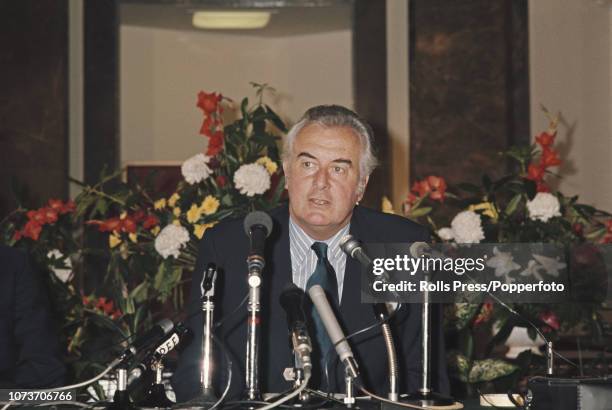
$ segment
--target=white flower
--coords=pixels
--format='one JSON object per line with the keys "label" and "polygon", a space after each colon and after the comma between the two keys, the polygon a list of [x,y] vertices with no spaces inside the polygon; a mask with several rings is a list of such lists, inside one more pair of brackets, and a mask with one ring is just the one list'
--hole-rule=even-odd
{"label": "white flower", "polygon": [[514,261],[512,253],[499,251],[498,247],[494,247],[493,252],[494,256],[490,258],[486,261],[486,265],[495,269],[495,277],[504,277],[506,283],[511,283],[515,281],[515,279],[509,276],[509,273],[518,269],[520,269],[521,266]]}
{"label": "white flower", "polygon": [[208,164],[210,157],[203,155],[205,154],[200,153],[186,160],[182,165],[181,170],[182,174],[186,181],[190,184],[194,184],[202,181],[209,177],[212,172],[208,166]]}
{"label": "white flower", "polygon": [[449,241],[453,239],[454,239],[454,233],[452,229],[448,227],[440,228],[437,232],[438,236],[444,241]]}
{"label": "white flower", "polygon": [[481,223],[481,218],[477,213],[467,210],[469,211],[462,211],[455,216],[451,223],[451,227],[455,241],[458,243],[478,243],[485,238]]}
{"label": "white flower", "polygon": [[183,248],[189,240],[189,233],[186,228],[172,224],[165,226],[155,239],[155,249],[165,260],[169,256],[179,257],[181,248]]}
{"label": "white flower", "polygon": [[538,192],[533,200],[527,202],[527,206],[530,219],[535,220],[539,220],[546,223],[551,217],[561,216],[559,202],[556,196],[550,193],[544,192]]}
{"label": "white flower", "polygon": [[270,176],[265,167],[256,163],[242,165],[235,173],[233,179],[235,186],[241,193],[250,197],[258,194],[262,194],[270,188],[271,181]]}
{"label": "white flower", "polygon": [[66,257],[57,249],[53,249],[48,252],[47,258],[52,259],[55,261],[60,261],[67,267],[61,268],[54,267],[55,263],[51,266],[54,273],[58,278],[61,282],[66,283],[71,279],[72,275],[72,267],[70,258]]}

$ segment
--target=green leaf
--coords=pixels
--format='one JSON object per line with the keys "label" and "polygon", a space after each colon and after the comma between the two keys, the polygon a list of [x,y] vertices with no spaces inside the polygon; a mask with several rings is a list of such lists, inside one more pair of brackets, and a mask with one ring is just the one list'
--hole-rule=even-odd
{"label": "green leaf", "polygon": [[480,303],[455,303],[453,313],[452,323],[454,328],[458,330],[464,329],[471,321],[480,308]]}
{"label": "green leaf", "polygon": [[512,215],[516,210],[521,200],[522,196],[521,194],[516,194],[511,200],[505,209],[504,213],[508,216]]}
{"label": "green leaf", "polygon": [[476,360],[473,362],[469,372],[468,381],[471,383],[476,383],[494,380],[508,375],[518,370],[518,366],[499,359],[485,359],[481,360]]}
{"label": "green leaf", "polygon": [[270,119],[273,123],[281,132],[285,133],[288,131],[285,124],[284,123],[276,113],[267,105],[266,106],[267,112],[269,116]]}
{"label": "green leaf", "polygon": [[414,210],[411,210],[410,213],[411,216],[416,218],[417,217],[425,216],[426,215],[432,211],[432,207],[421,207],[423,208],[418,208]]}
{"label": "green leaf", "polygon": [[148,294],[148,284],[146,280],[145,280],[137,286],[132,290],[129,297],[133,299],[136,303],[141,303],[145,301],[146,301]]}
{"label": "green leaf", "polygon": [[469,359],[465,356],[456,352],[454,352],[449,354],[448,362],[453,369],[456,370],[456,374],[459,379],[464,382],[468,382],[468,378],[470,367],[470,363]]}

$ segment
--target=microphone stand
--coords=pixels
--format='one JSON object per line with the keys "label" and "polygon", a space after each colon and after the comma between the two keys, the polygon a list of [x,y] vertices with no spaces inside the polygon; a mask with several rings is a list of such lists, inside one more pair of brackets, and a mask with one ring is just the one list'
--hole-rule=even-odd
{"label": "microphone stand", "polygon": [[164,386],[162,382],[162,375],[164,367],[162,362],[164,356],[162,356],[155,360],[151,365],[152,370],[155,372],[155,380],[152,386],[147,391],[146,395],[137,405],[141,408],[168,408],[173,406],[174,404],[166,395]]}
{"label": "microphone stand", "polygon": [[207,409],[213,406],[219,400],[212,385],[212,364],[213,360],[212,347],[212,334],[214,311],[214,287],[217,277],[217,268],[215,264],[209,262],[201,283],[202,302],[203,328],[201,348],[200,379],[200,385],[201,389],[200,395],[175,408]]}
{"label": "microphone stand", "polygon": [[130,398],[127,390],[128,368],[127,363],[123,362],[117,366],[117,389],[114,394],[113,401],[107,408],[109,410],[136,409],[136,408]]}
{"label": "microphone stand", "polygon": [[261,318],[260,314],[261,310],[261,301],[260,297],[262,280],[261,273],[265,264],[263,257],[254,254],[249,256],[247,260],[249,269],[248,278],[249,291],[247,309],[248,313],[247,318],[247,335],[246,358],[245,368],[246,380],[246,388],[245,395],[248,400],[252,401],[261,400],[261,395],[259,388],[258,355],[259,346]]}
{"label": "microphone stand", "polygon": [[[421,386],[418,392],[409,394],[405,397],[404,401],[416,404],[422,406],[450,406],[455,403],[454,399],[440,394],[432,390],[430,383],[429,370],[430,372],[430,318],[431,308],[429,290],[427,286],[423,292],[422,315],[422,343],[421,347],[422,357],[422,369]],[[424,281],[429,284],[430,276],[429,271],[424,270]]]}

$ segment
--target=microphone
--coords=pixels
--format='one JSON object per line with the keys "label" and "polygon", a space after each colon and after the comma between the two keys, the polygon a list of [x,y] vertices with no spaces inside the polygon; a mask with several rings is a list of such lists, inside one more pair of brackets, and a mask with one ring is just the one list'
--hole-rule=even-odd
{"label": "microphone", "polygon": [[345,339],[344,334],[334,314],[323,289],[320,285],[313,285],[308,291],[310,297],[317,311],[341,361],[342,361],[349,376],[353,378],[357,378],[359,374],[358,367],[349,344]]}
{"label": "microphone", "polygon": [[130,358],[154,346],[162,338],[170,333],[174,326],[173,322],[168,319],[163,319],[150,329],[143,335],[135,340],[124,352],[121,356],[125,359]]}
{"label": "microphone", "polygon": [[363,249],[362,244],[356,239],[351,235],[349,234],[344,236],[341,240],[339,244],[340,248],[348,255],[353,258],[357,259],[363,266],[369,267],[372,263],[372,261]]}
{"label": "microphone", "polygon": [[418,258],[422,256],[426,256],[437,259],[444,259],[448,257],[442,253],[432,248],[428,243],[424,242],[413,242],[409,249],[410,255],[414,258]]}
{"label": "microphone", "polygon": [[292,341],[293,349],[299,360],[302,364],[304,369],[308,371],[312,368],[312,364],[310,354],[312,350],[311,340],[307,332],[305,314],[303,309],[304,291],[292,283],[282,292],[279,298],[279,302],[286,313],[289,333]]}
{"label": "microphone", "polygon": [[249,273],[260,274],[265,264],[264,259],[264,247],[266,238],[268,237],[272,230],[273,224],[272,220],[267,213],[260,211],[253,211],[246,216],[244,220],[244,228],[247,235],[250,239],[250,251],[247,260]]}

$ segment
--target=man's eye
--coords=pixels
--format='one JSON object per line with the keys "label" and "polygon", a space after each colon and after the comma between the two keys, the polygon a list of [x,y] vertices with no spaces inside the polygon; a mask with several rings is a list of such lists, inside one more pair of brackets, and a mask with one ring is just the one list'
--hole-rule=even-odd
{"label": "man's eye", "polygon": [[313,165],[313,163],[309,161],[305,161],[301,163],[304,168],[311,168]]}
{"label": "man's eye", "polygon": [[339,166],[335,166],[334,168],[333,166],[333,172],[339,174],[346,172],[344,168]]}

